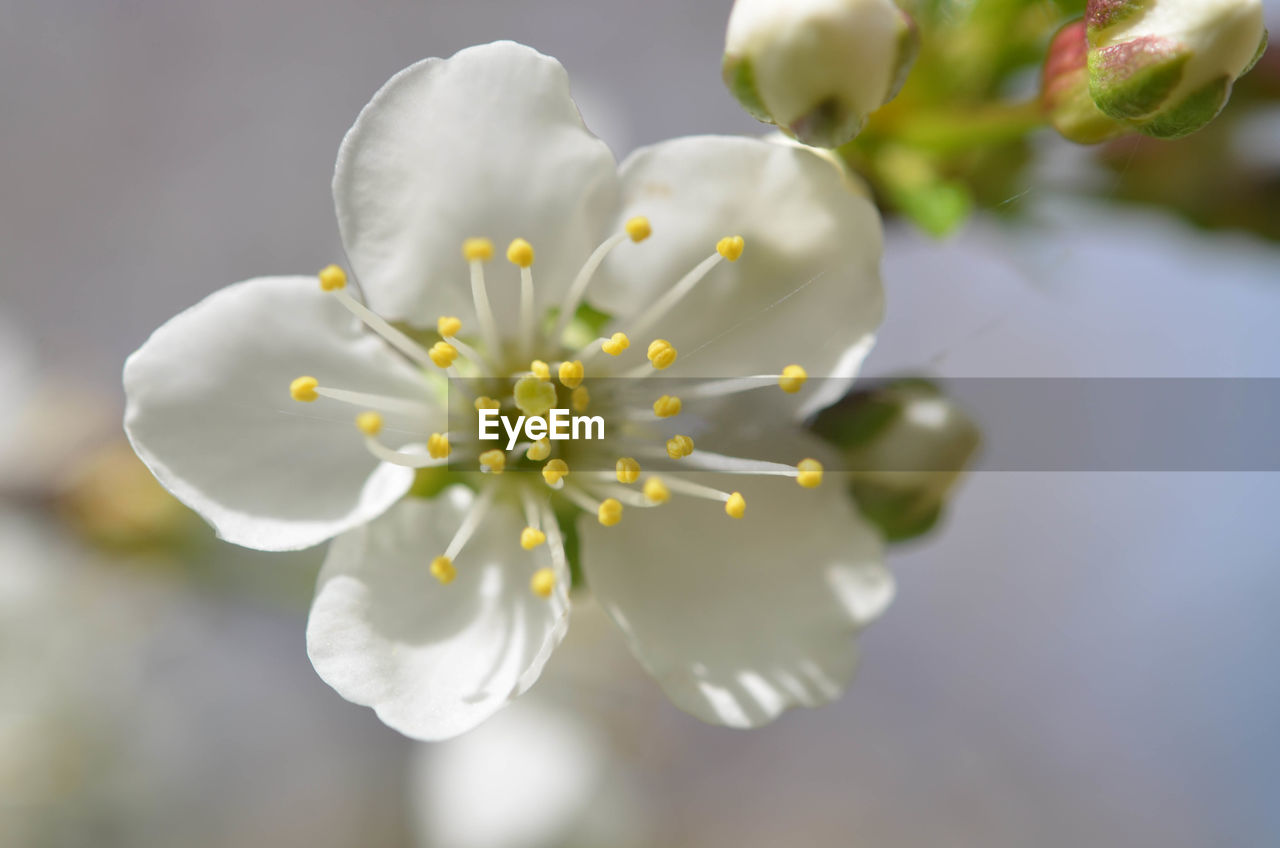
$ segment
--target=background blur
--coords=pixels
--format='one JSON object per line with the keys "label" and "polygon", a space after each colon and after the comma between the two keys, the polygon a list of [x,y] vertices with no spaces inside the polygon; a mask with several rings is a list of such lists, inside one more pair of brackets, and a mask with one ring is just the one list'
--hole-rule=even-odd
{"label": "background blur", "polygon": [[[718,65],[730,0],[361,2],[282,0],[0,0],[0,563],[0,844],[113,846],[694,845],[1041,846],[1280,845],[1280,664],[1278,474],[975,474],[966,481],[939,532],[891,556],[901,591],[885,618],[864,635],[861,676],[841,702],[749,733],[705,726],[673,709],[589,610],[526,710],[458,741],[426,750],[382,726],[368,710],[345,703],[316,677],[305,655],[304,620],[321,551],[270,558],[221,546],[127,472],[129,457],[118,454],[121,362],[160,323],[219,287],[255,275],[307,272],[342,258],[328,187],[340,138],[373,91],[403,65],[496,38],[515,38],[563,60],[588,123],[619,154],[675,134],[762,131],[721,87]],[[1000,216],[981,214],[945,243],[891,223],[884,262],[890,314],[868,370],[966,376],[1280,376],[1280,244],[1233,229],[1202,231],[1168,213],[1120,201],[1144,163],[1112,166],[1043,132],[1045,166],[1027,174]],[[1280,110],[1255,114],[1230,156],[1280,181]],[[130,524],[169,531],[177,541],[149,551],[127,536]],[[512,776],[513,750],[539,766]]]}

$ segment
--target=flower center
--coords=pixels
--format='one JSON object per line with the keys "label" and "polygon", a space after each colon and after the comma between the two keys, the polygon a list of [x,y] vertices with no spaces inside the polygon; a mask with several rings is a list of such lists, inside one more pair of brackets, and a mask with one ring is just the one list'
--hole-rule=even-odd
{"label": "flower center", "polygon": [[[484,475],[474,481],[479,493],[448,546],[429,562],[429,571],[443,586],[453,582],[467,545],[497,497],[514,502],[524,513],[526,525],[518,539],[521,549],[534,553],[546,547],[551,565],[535,569],[530,579],[531,592],[548,598],[569,571],[552,498],[559,497],[611,528],[622,521],[624,508],[654,508],[670,502],[673,494],[699,501],[720,502],[729,518],[743,519],[747,505],[744,495],[695,482],[686,471],[790,477],[806,489],[822,482],[823,469],[819,461],[806,457],[791,465],[716,453],[697,446],[688,434],[667,435],[671,421],[699,402],[774,385],[790,395],[799,391],[808,377],[801,365],[788,365],[777,374],[685,382],[679,396],[644,390],[646,378],[673,365],[680,355],[673,341],[654,337],[628,368],[625,361],[633,337],[644,338],[722,261],[736,262],[745,250],[741,236],[721,238],[714,250],[621,329],[572,350],[567,341],[592,280],[605,258],[624,242],[643,243],[653,231],[647,218],[635,217],[592,252],[567,289],[549,330],[541,332],[535,311],[534,246],[522,238],[509,243],[505,258],[519,270],[520,305],[516,327],[503,334],[490,303],[485,270],[495,251],[489,238],[469,238],[462,244],[477,321],[477,335],[464,342],[462,320],[442,315],[435,326],[439,339],[428,347],[372,311],[348,292],[346,272],[334,265],[319,272],[320,287],[396,350],[424,370],[424,399],[448,381],[448,426],[396,448],[383,443],[384,415],[408,416],[417,421],[439,420],[442,410],[428,401],[362,392],[356,388],[323,385],[313,376],[297,377],[288,390],[298,402],[333,401],[359,407],[356,424],[368,450],[381,461],[418,469],[449,466],[450,470]],[[560,440],[550,428],[563,410],[600,420],[601,441]],[[519,429],[506,424],[511,440],[485,441],[478,423],[495,416],[517,417],[527,438],[517,442]],[[645,473],[651,462],[680,465],[679,472]],[[529,439],[529,432],[549,434]]]}

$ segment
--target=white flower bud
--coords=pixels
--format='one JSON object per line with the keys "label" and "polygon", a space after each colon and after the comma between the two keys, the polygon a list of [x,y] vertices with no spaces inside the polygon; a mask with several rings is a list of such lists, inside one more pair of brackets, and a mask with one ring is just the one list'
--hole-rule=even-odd
{"label": "white flower bud", "polygon": [[723,68],[725,82],[747,111],[760,120],[771,123],[808,145],[834,148],[856,137],[871,112],[888,102],[901,87],[918,47],[917,30],[911,18],[890,0],[737,0],[729,19]]}
{"label": "white flower bud", "polygon": [[1086,13],[1090,95],[1104,113],[1155,137],[1174,138],[1196,131],[1214,118],[1228,100],[1233,83],[1256,63],[1267,43],[1261,0],[1089,0]]}

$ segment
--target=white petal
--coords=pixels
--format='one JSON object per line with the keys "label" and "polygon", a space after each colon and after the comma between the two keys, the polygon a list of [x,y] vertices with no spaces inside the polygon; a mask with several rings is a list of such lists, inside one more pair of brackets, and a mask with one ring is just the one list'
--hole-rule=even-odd
{"label": "white petal", "polygon": [[842,378],[806,390],[825,389],[834,400],[857,370],[883,315],[883,289],[878,275],[883,233],[874,207],[834,164],[802,148],[754,139],[705,136],[681,138],[639,150],[622,165],[624,217],[643,214],[651,220],[653,235],[636,249],[610,258],[590,292],[593,303],[617,316],[619,329],[713,250],[721,237],[740,234],[745,240],[745,251],[736,263],[722,262],[644,338],[631,340],[642,349],[653,338],[665,338],[681,355],[664,376],[730,377],[777,372],[790,363],[801,364],[812,377]]}
{"label": "white petal", "polygon": [[406,499],[379,520],[335,539],[322,571],[307,627],[308,652],[319,675],[345,698],[373,708],[386,724],[412,737],[429,740],[448,739],[476,726],[533,683],[568,626],[568,603],[563,587],[550,599],[538,598],[529,587],[530,576],[544,563],[545,547],[532,554],[519,547],[522,519],[512,506],[496,502],[455,563],[457,578],[449,585],[440,584],[429,574],[429,562],[444,551],[474,500],[470,489],[454,485],[432,500]]}
{"label": "white petal", "polygon": [[586,129],[572,100],[566,71],[553,59],[509,41],[464,49],[448,60],[427,59],[394,76],[367,105],[342,143],[334,179],[334,193],[341,232],[350,260],[374,308],[386,315],[429,326],[441,314],[457,315],[474,329],[468,271],[460,251],[464,238],[482,236],[493,240],[496,250],[487,285],[501,326],[509,329],[518,312],[519,272],[505,260],[505,245],[518,236],[531,242],[535,250],[534,278],[541,308],[555,304],[583,261],[600,241],[617,203],[616,165],[608,147]]}
{"label": "white petal", "polygon": [[835,699],[850,681],[856,664],[855,633],[881,613],[893,596],[893,578],[883,566],[880,539],[855,512],[836,478],[813,490],[802,489],[791,479],[698,474],[689,479],[745,495],[747,514],[739,521],[726,516],[721,503],[679,497],[658,508],[626,510],[621,523],[610,529],[582,520],[583,567],[588,586],[624,631],[637,658],[653,674],[676,705],[706,721],[744,727],[763,725],[793,705],[816,706]]}
{"label": "white petal", "polygon": [[[414,477],[411,469],[381,464],[368,453],[353,423],[357,408],[322,398],[310,404],[291,400],[288,384],[297,376],[312,375],[324,385],[425,400],[425,382],[378,338],[362,330],[340,304],[321,291],[314,277],[275,277],[250,280],[224,288],[162,325],[126,363],[123,376],[127,400],[125,429],[137,453],[168,490],[203,516],[227,541],[267,551],[309,547],[379,515],[406,492]],[[387,416],[387,438],[405,429],[421,433],[431,422]]]}

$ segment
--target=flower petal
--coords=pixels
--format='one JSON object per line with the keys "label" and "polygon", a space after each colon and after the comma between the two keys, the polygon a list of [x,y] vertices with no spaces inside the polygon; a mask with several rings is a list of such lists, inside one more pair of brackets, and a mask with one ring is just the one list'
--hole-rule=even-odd
{"label": "flower petal", "polygon": [[794,705],[815,706],[834,700],[851,679],[856,663],[855,633],[881,613],[893,596],[893,579],[882,563],[881,541],[872,529],[858,516],[835,478],[816,490],[804,490],[788,479],[699,474],[695,481],[744,494],[748,509],[741,521],[727,517],[720,503],[680,498],[657,508],[627,510],[621,523],[609,529],[585,519],[580,526],[586,582],[624,632],[635,655],[678,706],[705,721],[741,727],[760,726]]}
{"label": "flower petal", "polygon": [[883,236],[875,207],[835,164],[801,147],[745,138],[702,136],[676,139],[636,151],[622,166],[624,217],[647,215],[654,229],[649,240],[624,256],[610,257],[591,290],[592,302],[620,318],[618,329],[627,330],[625,316],[636,316],[699,262],[712,254],[722,236],[741,235],[746,249],[735,263],[722,262],[637,343],[642,347],[655,336],[669,340],[681,354],[664,376],[734,377],[752,374],[777,374],[788,364],[801,364],[811,376],[846,379],[815,382],[806,392],[823,392],[828,403],[840,395],[867,352],[883,314],[883,289],[878,272]]}
{"label": "flower petal", "polygon": [[[309,374],[328,386],[425,400],[425,382],[378,338],[362,330],[341,305],[321,292],[314,277],[258,278],[224,288],[164,324],[125,364],[124,383],[127,399],[125,428],[133,447],[163,485],[212,524],[224,539],[253,549],[282,550],[312,546],[380,514],[405,493],[413,479],[413,470],[380,463],[370,455],[353,423],[357,408],[323,398],[307,405],[290,399],[289,384],[296,377]],[[387,432],[407,429],[420,434],[430,422],[387,415]]]}
{"label": "flower petal", "polygon": [[529,578],[541,561],[519,547],[522,519],[511,506],[496,502],[456,562],[456,580],[441,586],[429,573],[430,560],[444,551],[475,499],[470,489],[453,485],[433,500],[407,499],[372,524],[337,538],[322,569],[307,628],[308,653],[319,675],[347,699],[374,708],[384,723],[416,739],[437,740],[455,736],[476,726],[532,684],[568,627],[568,602],[563,583],[548,601],[530,590]]}
{"label": "flower petal", "polygon": [[[607,146],[587,130],[570,96],[568,77],[558,61],[510,41],[464,49],[449,59],[427,59],[398,73],[371,99],[342,143],[334,179],[334,194],[340,228],[349,257],[375,310],[426,327],[441,314],[457,315],[474,328],[468,270],[460,252],[463,239],[483,236],[493,240],[499,260],[509,242],[520,236],[535,248],[534,278],[540,308],[554,305],[597,243],[617,203],[616,164]],[[518,272],[503,259],[491,265],[489,289],[500,327],[512,327],[518,313]]]}

